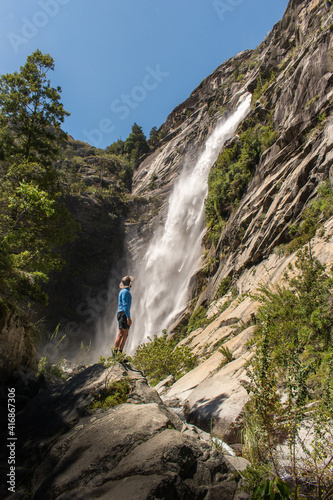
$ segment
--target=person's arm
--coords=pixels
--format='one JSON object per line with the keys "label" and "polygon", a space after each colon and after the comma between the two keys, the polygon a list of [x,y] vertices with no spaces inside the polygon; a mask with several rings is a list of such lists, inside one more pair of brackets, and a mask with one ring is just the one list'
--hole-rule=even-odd
{"label": "person's arm", "polygon": [[129,291],[125,292],[123,298],[125,313],[127,318],[127,322],[129,326],[133,323],[132,322],[130,315],[131,299],[131,295]]}

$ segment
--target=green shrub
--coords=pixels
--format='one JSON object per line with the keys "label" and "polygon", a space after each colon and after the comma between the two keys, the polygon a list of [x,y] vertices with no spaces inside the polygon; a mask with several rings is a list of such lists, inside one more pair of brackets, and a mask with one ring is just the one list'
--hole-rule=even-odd
{"label": "green shrub", "polygon": [[275,75],[273,71],[272,72],[269,78],[262,78],[259,74],[259,78],[257,80],[257,84],[252,96],[252,103],[254,103],[259,100],[264,93],[271,84],[274,83],[275,79]]}
{"label": "green shrub", "polygon": [[223,227],[233,211],[238,205],[242,197],[246,191],[249,183],[259,162],[262,152],[273,144],[276,139],[276,133],[273,128],[271,123],[264,125],[260,123],[256,123],[252,121],[249,127],[241,133],[238,140],[223,148],[214,166],[210,172],[208,182],[208,195],[206,200],[205,209],[209,239],[216,245],[221,233]]}
{"label": "green shrub", "polygon": [[218,350],[224,357],[224,358],[221,363],[220,362],[219,368],[221,368],[232,361],[233,361],[233,355],[229,348],[225,346],[223,346],[218,349]]}
{"label": "green shrub", "polygon": [[[330,498],[323,495],[333,487],[333,434],[331,425],[333,416],[333,298],[332,290],[333,278],[326,273],[326,269],[307,249],[299,252],[295,266],[296,276],[292,278],[285,274],[286,286],[277,286],[273,289],[263,286],[255,297],[261,303],[257,315],[258,322],[253,341],[255,348],[248,370],[250,399],[246,406],[244,436],[246,453],[254,464],[270,464],[275,475],[282,477],[277,453],[277,446],[283,437],[287,445],[288,451],[287,456],[294,483],[293,498],[298,498],[298,484],[301,480],[310,490],[310,495],[304,498]],[[308,448],[299,432],[302,427],[308,427],[310,421],[309,435],[313,435],[313,446]],[[300,468],[296,442],[301,447],[306,467]]]}
{"label": "green shrub", "polygon": [[286,253],[291,253],[299,249],[308,242],[315,236],[316,232],[322,225],[326,221],[333,215],[333,192],[329,180],[325,180],[318,188],[318,192],[316,197],[303,212],[299,225],[295,223],[291,225],[289,232],[292,241],[286,245],[285,249]]}
{"label": "green shrub", "polygon": [[231,276],[227,276],[221,280],[217,293],[217,297],[223,297],[229,290],[231,286],[232,282],[232,278]]}
{"label": "green shrub", "polygon": [[111,382],[108,386],[101,390],[99,394],[95,399],[91,406],[94,411],[98,409],[103,409],[105,410],[123,403],[127,402],[129,393],[131,388],[129,378],[125,378],[118,381]]}
{"label": "green shrub", "polygon": [[189,319],[187,327],[187,332],[188,334],[196,330],[201,327],[203,328],[208,325],[211,321],[206,316],[207,312],[206,308],[204,306],[200,306],[191,316]]}
{"label": "green shrub", "polygon": [[287,484],[278,478],[273,479],[268,479],[262,484],[256,487],[253,493],[252,500],[290,500],[291,493],[289,488]]}
{"label": "green shrub", "polygon": [[139,345],[132,359],[133,363],[149,380],[153,386],[171,374],[177,379],[187,372],[194,368],[197,364],[197,358],[187,346],[177,346],[177,341],[173,339],[169,339],[165,331],[161,337],[155,335],[153,339],[148,338],[148,342]]}

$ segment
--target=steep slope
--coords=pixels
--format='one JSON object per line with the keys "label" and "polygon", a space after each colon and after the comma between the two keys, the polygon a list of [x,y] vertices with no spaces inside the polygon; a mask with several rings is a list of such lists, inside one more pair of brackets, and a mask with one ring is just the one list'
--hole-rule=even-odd
{"label": "steep slope", "polygon": [[[327,4],[314,1],[290,2],[282,20],[276,24],[263,43],[255,50],[242,53],[224,63],[195,89],[189,98],[172,112],[161,129],[166,135],[156,151],[143,162],[135,173],[133,181],[133,194],[153,201],[158,199],[158,204],[163,207],[174,181],[183,166],[185,155],[187,161],[194,163],[208,133],[224,113],[235,108],[239,96],[247,90],[253,93],[251,113],[243,126],[243,130],[269,117],[276,134],[276,141],[261,156],[250,184],[237,209],[232,214],[221,235],[215,254],[228,253],[227,261],[221,261],[220,270],[211,282],[218,283],[229,271],[237,272],[249,263],[258,261],[269,254],[274,247],[288,239],[287,231],[291,221],[298,220],[308,201],[314,196],[318,183],[328,175],[330,163],[333,51],[331,44],[332,10]],[[143,219],[139,224],[140,240],[146,239],[153,225]],[[163,216],[163,209],[158,211],[157,224]],[[214,293],[209,288],[209,297]]]}
{"label": "steep slope", "polygon": [[[333,67],[332,50],[332,8],[328,10],[325,3],[306,1],[290,3],[281,22],[277,24],[267,38],[258,48],[258,67],[248,88],[261,94],[252,113],[254,120],[259,111],[265,110],[271,114],[277,138],[273,145],[263,153],[257,166],[252,180],[238,207],[231,216],[222,233],[215,254],[228,253],[227,257],[220,261],[219,269],[210,284],[214,286],[229,273],[239,273],[241,269],[269,255],[273,248],[289,239],[288,230],[292,222],[298,222],[307,204],[315,195],[318,184],[328,177],[332,161],[332,73]],[[208,296],[213,292],[210,285]]]}
{"label": "steep slope", "polygon": [[[212,445],[209,435],[194,426],[186,424],[163,404],[156,391],[149,387],[145,378],[128,364],[116,363],[109,367],[95,364],[75,375],[65,382],[47,389],[36,396],[17,417],[17,432],[20,445],[17,449],[16,464],[20,480],[11,479],[11,485],[2,483],[0,487],[1,498],[12,498],[13,488],[19,497],[49,500],[64,498],[86,499],[90,498],[121,499],[175,498],[184,500],[190,498],[222,498],[226,500],[234,500],[249,497],[243,491],[243,481],[233,464],[237,467],[239,461],[233,456],[220,454]],[[0,470],[6,478],[6,448],[2,447]],[[122,387],[124,394],[118,398]]]}
{"label": "steep slope", "polygon": [[[185,161],[193,165],[207,136],[223,112],[233,109],[240,95],[248,90],[253,94],[251,112],[240,126],[237,137],[223,149],[215,167],[219,168],[229,150],[234,147],[238,152],[237,161],[241,161],[245,134],[249,136],[264,126],[269,133],[269,147],[264,148],[265,141],[261,141],[259,158],[253,162],[238,202],[230,202],[219,214],[222,228],[216,241],[211,242],[209,226],[205,241],[207,250],[193,279],[192,301],[181,322],[186,324],[189,315],[201,305],[211,305],[207,315],[216,319],[205,329],[199,329],[183,340],[199,354],[204,363],[181,379],[162,396],[173,405],[184,405],[189,419],[209,429],[214,418],[218,434],[226,434],[231,442],[239,439],[238,433],[232,430],[242,410],[247,394],[243,386],[247,382],[243,363],[250,357],[243,346],[251,333],[250,325],[257,306],[248,299],[243,301],[242,293],[255,290],[261,282],[276,283],[281,279],[288,263],[295,261],[295,255],[285,257],[278,247],[291,241],[290,227],[298,228],[305,210],[316,196],[319,184],[330,177],[332,162],[332,79],[333,63],[332,30],[332,7],[330,3],[311,0],[290,2],[283,18],[255,51],[247,51],[224,63],[197,88],[188,99],[171,113],[162,129],[168,131],[158,149],[141,164],[134,177],[134,193],[146,198],[146,207],[150,208],[149,199],[158,199],[160,210],[152,211],[140,224],[132,223],[128,233],[132,253],[137,260],[142,256],[147,239],[162,222],[166,212],[167,197]],[[329,222],[326,235],[318,240],[314,252],[324,263],[331,264]],[[231,351],[234,361],[223,368],[224,357],[217,349],[225,344]],[[178,321],[172,328],[179,332],[182,328]],[[229,294],[214,302],[230,288]],[[236,179],[230,176],[230,184]]]}

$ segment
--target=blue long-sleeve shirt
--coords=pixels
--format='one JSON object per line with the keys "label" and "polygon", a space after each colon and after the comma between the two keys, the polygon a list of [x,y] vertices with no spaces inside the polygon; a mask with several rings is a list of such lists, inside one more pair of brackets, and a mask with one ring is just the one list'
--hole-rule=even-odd
{"label": "blue long-sleeve shirt", "polygon": [[120,291],[119,296],[119,303],[118,312],[122,311],[125,312],[127,318],[130,318],[130,310],[132,298],[130,292],[128,288],[125,288]]}

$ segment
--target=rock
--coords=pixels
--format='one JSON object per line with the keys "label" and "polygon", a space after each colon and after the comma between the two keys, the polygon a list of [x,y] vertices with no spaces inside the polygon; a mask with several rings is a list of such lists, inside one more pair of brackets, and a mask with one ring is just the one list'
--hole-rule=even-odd
{"label": "rock", "polygon": [[[203,432],[192,425],[185,424],[163,404],[156,391],[149,386],[142,375],[128,364],[122,365],[118,363],[108,368],[101,365],[90,366],[61,385],[45,390],[32,399],[17,418],[17,435],[21,450],[17,457],[17,465],[21,470],[33,472],[33,477],[25,477],[16,492],[23,499],[32,484],[33,500],[76,499],[102,498],[109,499],[124,498],[146,500],[153,498],[177,499],[200,498],[214,498],[233,499],[241,483],[241,477],[219,452],[213,448]],[[132,388],[127,402],[107,409],[92,412],[90,402],[110,381],[128,380]]]}
{"label": "rock", "polygon": [[126,456],[132,448],[172,424],[167,415],[154,403],[141,405],[133,404],[123,404],[104,412],[91,422],[91,418],[80,419],[81,424],[68,433],[51,449],[47,459],[36,473],[34,478],[35,488],[39,485],[39,479],[48,471],[47,477],[38,489],[34,499],[50,499],[59,494],[70,489],[71,485],[81,482],[90,484],[94,486],[100,482],[106,471],[115,467],[121,456]]}
{"label": "rock", "polygon": [[197,443],[189,437],[174,430],[167,429],[138,446],[130,453],[113,469],[112,473],[106,476],[105,480],[119,479],[127,476],[140,475],[163,474],[166,469],[171,473],[179,475],[180,473],[187,475],[189,471],[203,453]]}
{"label": "rock", "polygon": [[132,385],[132,389],[129,400],[135,403],[161,403],[159,396],[147,383],[141,373],[128,366],[116,364],[109,369],[100,364],[96,364],[87,368],[63,384],[49,388],[39,394],[27,405],[23,414],[18,417],[18,427],[21,431],[18,436],[21,441],[20,452],[25,458],[33,455],[34,441],[42,443],[43,449],[48,447],[57,437],[77,423],[81,417],[90,412],[91,402],[108,383],[127,377]]}
{"label": "rock", "polygon": [[156,391],[160,394],[161,394],[166,391],[167,388],[172,385],[175,381],[175,380],[174,376],[170,375],[167,377],[159,383],[154,387]]}
{"label": "rock", "polygon": [[[272,286],[283,283],[283,278],[290,265],[294,266],[297,258],[296,253],[289,255],[280,255],[274,252],[268,258],[244,271],[235,282],[240,295],[211,323],[205,328],[194,331],[178,345],[186,344],[198,355],[206,358],[194,369],[179,379],[162,394],[161,398],[167,406],[183,407],[187,421],[195,424],[232,445],[240,443],[243,409],[248,399],[246,388],[248,381],[244,365],[251,358],[251,351],[247,350],[245,344],[252,334],[255,325],[247,327],[252,321],[259,304],[247,296],[257,291],[260,285]],[[323,236],[317,235],[312,240],[311,247],[313,256],[329,268],[333,265],[333,217],[323,225]],[[231,351],[233,360],[222,367],[223,355],[217,350],[216,345],[222,345]],[[211,306],[211,317],[216,314],[226,299],[222,297]],[[237,330],[239,322],[245,329]]]}
{"label": "rock", "polygon": [[[169,477],[152,475],[148,477],[133,477],[114,482],[101,487],[90,490],[85,488],[81,490],[77,490],[72,493],[75,495],[68,498],[83,499],[98,498],[108,500],[114,500],[124,498],[136,500],[145,500],[149,498],[172,498],[172,496],[177,494],[171,479]],[[58,499],[64,499],[61,495]]]}
{"label": "rock", "polygon": [[249,461],[242,457],[226,456],[226,460],[237,470],[240,472],[246,470],[247,467],[251,466],[251,464]]}
{"label": "rock", "polygon": [[0,383],[8,381],[12,374],[16,370],[22,365],[35,372],[37,369],[37,355],[30,336],[30,332],[31,326],[27,320],[14,311],[4,311],[0,320],[0,350],[2,354],[0,361]]}

